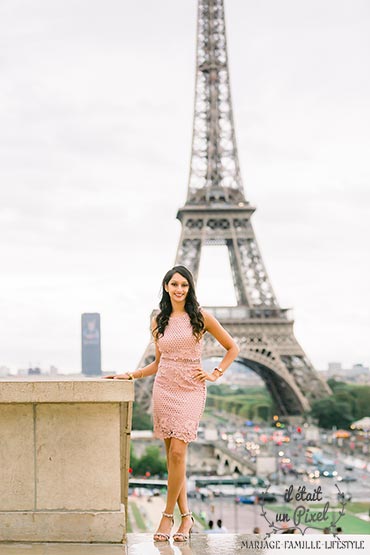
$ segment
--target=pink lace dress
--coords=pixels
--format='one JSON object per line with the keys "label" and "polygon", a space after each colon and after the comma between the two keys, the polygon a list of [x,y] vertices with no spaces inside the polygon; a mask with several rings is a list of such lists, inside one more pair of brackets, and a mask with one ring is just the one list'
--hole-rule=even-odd
{"label": "pink lace dress", "polygon": [[158,347],[161,353],[160,361],[153,385],[153,425],[155,437],[163,439],[173,437],[179,438],[187,443],[196,439],[199,422],[204,409],[206,397],[206,384],[193,379],[193,372],[201,366],[201,355],[203,338],[198,342],[194,335],[188,314],[171,315],[163,336],[158,339]]}

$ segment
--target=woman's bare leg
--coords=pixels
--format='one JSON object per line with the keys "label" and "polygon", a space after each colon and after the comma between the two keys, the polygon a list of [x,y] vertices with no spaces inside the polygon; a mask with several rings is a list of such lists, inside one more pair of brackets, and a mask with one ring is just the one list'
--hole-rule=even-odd
{"label": "woman's bare leg", "polygon": [[171,440],[168,456],[168,484],[166,508],[165,512],[172,513],[175,507],[175,505],[180,495],[180,493],[185,484],[186,474],[186,463],[187,443],[177,438],[173,437]]}
{"label": "woman's bare leg", "polygon": [[[189,513],[187,494],[186,479],[185,475],[183,485],[180,491],[177,501],[180,512],[180,514]],[[180,526],[174,535],[174,539],[179,541],[183,541],[183,539],[180,535],[177,539],[176,535],[180,533],[187,534],[192,526],[193,522],[191,516],[187,516],[181,518]]]}
{"label": "woman's bare leg", "polygon": [[[186,457],[187,445],[188,444],[176,438],[165,439],[165,443],[167,456],[168,481],[166,506],[164,512],[172,515],[176,504],[179,498],[179,506],[181,511],[185,507],[184,498],[186,501]],[[171,531],[172,523],[168,517],[162,516],[158,530],[167,534]],[[159,537],[159,540],[164,539]],[[185,491],[181,493],[183,489]],[[156,540],[156,535],[154,537]]]}
{"label": "woman's bare leg", "polygon": [[168,457],[169,451],[171,440],[173,438],[165,438],[164,441],[166,449],[167,465],[167,470],[168,468]]}
{"label": "woman's bare leg", "polygon": [[[180,491],[177,501],[178,506],[181,514],[182,513],[188,512],[187,492],[186,485],[186,477],[185,475],[183,486]],[[169,458],[169,453],[171,441],[172,438],[167,438],[164,440],[166,449],[167,464],[167,468],[168,470]]]}
{"label": "woman's bare leg", "polygon": [[[168,490],[166,511],[172,509],[173,512],[176,502],[177,502],[181,513],[188,513],[186,482],[186,457],[188,444],[176,438],[172,438],[171,441],[168,453],[169,470],[168,485]],[[177,532],[187,534],[192,525],[192,520],[190,516],[182,517],[180,526]],[[182,537],[180,536],[178,541],[182,541]],[[176,539],[176,533],[173,538]]]}

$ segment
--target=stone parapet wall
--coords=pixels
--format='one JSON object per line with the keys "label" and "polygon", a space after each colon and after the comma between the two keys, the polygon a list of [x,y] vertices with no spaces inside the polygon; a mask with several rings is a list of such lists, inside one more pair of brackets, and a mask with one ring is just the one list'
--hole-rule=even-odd
{"label": "stone parapet wall", "polygon": [[125,538],[131,420],[134,391],[133,382],[92,379],[82,380],[2,381],[0,394],[0,541],[62,542],[122,542]]}

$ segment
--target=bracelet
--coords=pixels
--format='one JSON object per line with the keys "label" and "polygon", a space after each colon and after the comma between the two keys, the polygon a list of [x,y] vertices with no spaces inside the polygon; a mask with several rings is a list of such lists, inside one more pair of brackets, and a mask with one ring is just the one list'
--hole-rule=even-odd
{"label": "bracelet", "polygon": [[215,366],[214,371],[217,371],[218,372],[220,376],[222,376],[224,372],[224,370],[220,369],[222,368],[216,367]]}
{"label": "bracelet", "polygon": [[132,379],[136,379],[143,378],[144,376],[143,371],[144,370],[140,369],[140,376],[134,376],[134,374],[132,373],[128,373],[130,381]]}

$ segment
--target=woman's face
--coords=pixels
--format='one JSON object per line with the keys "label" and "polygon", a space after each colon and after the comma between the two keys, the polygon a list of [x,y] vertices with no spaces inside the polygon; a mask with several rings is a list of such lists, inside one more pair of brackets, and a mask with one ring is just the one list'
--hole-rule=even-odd
{"label": "woman's face", "polygon": [[185,303],[185,300],[189,290],[189,283],[187,279],[180,274],[176,272],[165,286],[165,290],[169,293],[171,301],[173,305],[179,304],[180,305]]}

